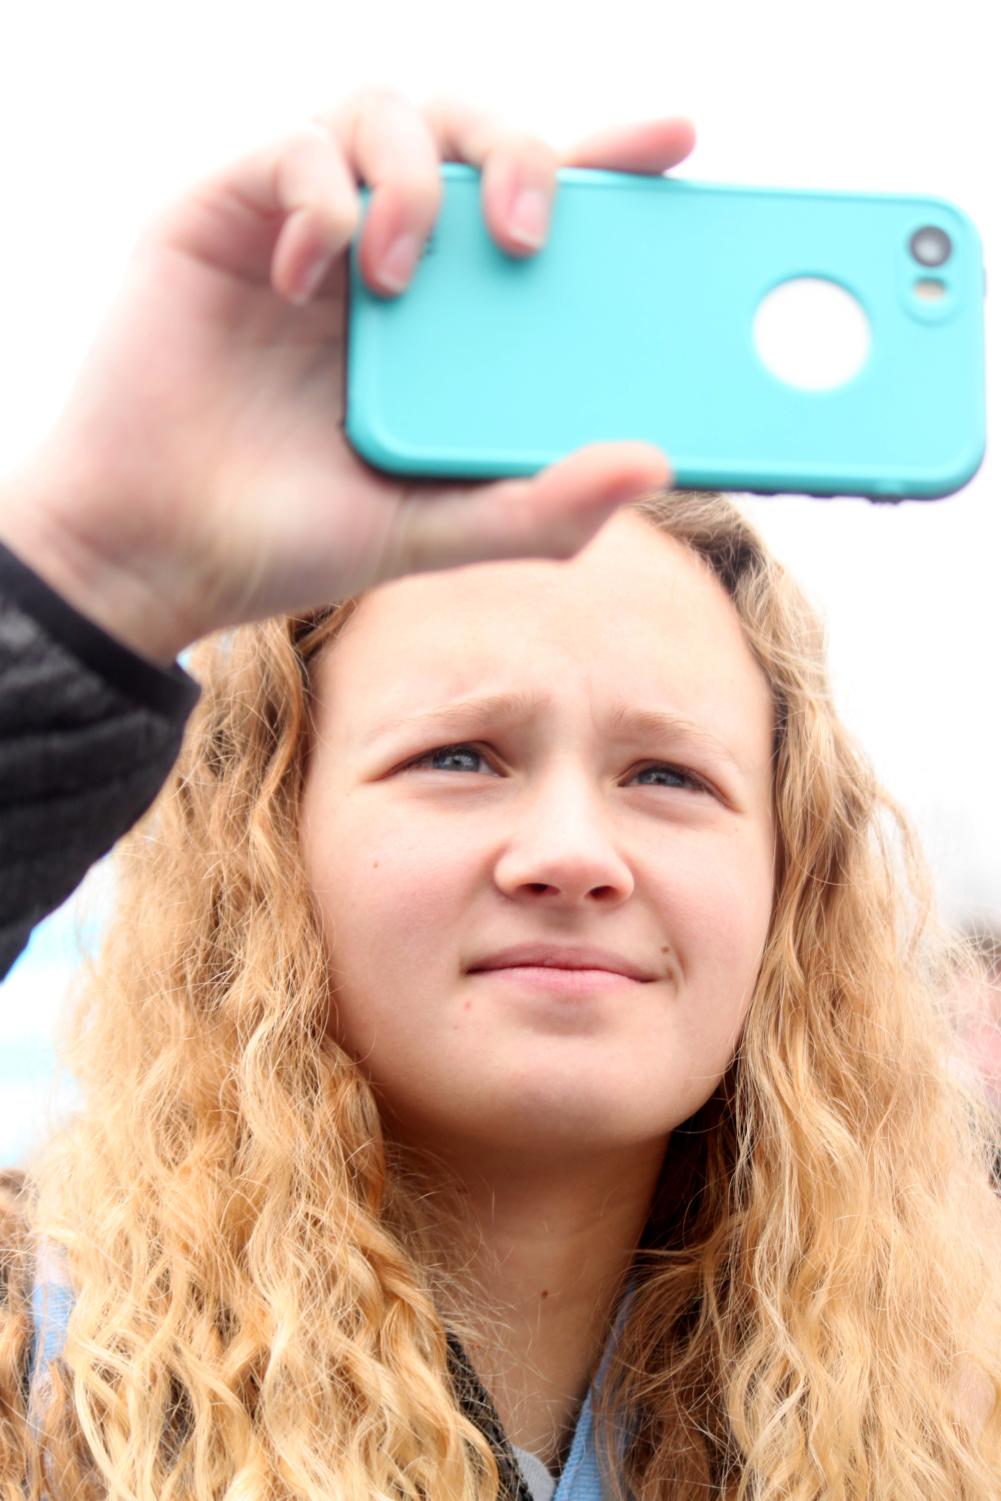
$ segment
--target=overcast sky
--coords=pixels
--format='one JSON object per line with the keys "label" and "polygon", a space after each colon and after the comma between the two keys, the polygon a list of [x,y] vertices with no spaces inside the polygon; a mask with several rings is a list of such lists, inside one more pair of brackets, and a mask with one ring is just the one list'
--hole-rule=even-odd
{"label": "overcast sky", "polygon": [[[946,10],[893,0],[845,0],[834,8],[765,0],[756,3],[575,5],[507,0],[505,5],[362,3],[94,0],[84,5],[37,0],[5,8],[0,26],[0,130],[4,203],[0,287],[0,471],[12,469],[42,440],[62,407],[86,348],[115,295],[134,239],[151,213],[206,170],[280,134],[364,84],[387,83],[420,101],[443,89],[477,101],[561,146],[608,124],[683,112],[695,119],[699,143],[675,176],[724,183],[935,195],[954,200],[979,227],[987,270],[987,458],[966,489],[945,500],[876,508],[860,500],[783,497],[749,502],[751,513],[825,615],[838,705],[888,785],[919,825],[950,918],[1001,922],[1001,795],[998,788],[999,498],[999,383],[994,377],[1001,307],[997,147],[1001,134],[996,50],[982,43],[987,0],[955,0]],[[45,1101],[62,1110],[73,1089],[53,1082],[50,1030],[75,956],[73,902],[37,930],[29,950],[0,989],[0,1164],[14,1161],[41,1129]],[[101,869],[90,882],[100,907]]]}

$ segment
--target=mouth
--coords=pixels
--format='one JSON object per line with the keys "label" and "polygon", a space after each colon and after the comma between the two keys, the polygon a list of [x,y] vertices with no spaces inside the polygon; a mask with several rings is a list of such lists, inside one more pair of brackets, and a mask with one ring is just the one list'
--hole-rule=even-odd
{"label": "mouth", "polygon": [[630,987],[634,988],[644,983],[617,972],[599,968],[575,968],[545,965],[513,965],[471,972],[482,978],[493,979],[506,986],[526,988],[557,994],[576,996],[598,993]]}
{"label": "mouth", "polygon": [[611,974],[639,982],[648,982],[656,976],[624,953],[594,945],[553,943],[527,941],[498,950],[490,956],[482,956],[470,966],[468,972],[472,973],[505,969],[550,969],[571,972]]}

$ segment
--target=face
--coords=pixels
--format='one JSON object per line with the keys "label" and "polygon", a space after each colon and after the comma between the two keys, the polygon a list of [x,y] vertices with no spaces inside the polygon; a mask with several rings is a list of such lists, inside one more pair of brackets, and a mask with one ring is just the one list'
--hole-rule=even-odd
{"label": "face", "polygon": [[[769,692],[726,594],[691,553],[633,513],[618,513],[572,561],[515,560],[410,576],[373,590],[317,665],[316,735],[305,782],[301,835],[307,872],[322,914],[331,971],[331,1034],[361,1063],[402,1139],[444,1150],[577,1154],[663,1142],[713,1094],[734,1053],[762,957],[772,903],[771,708]],[[630,961],[646,978],[510,967],[477,973],[476,967],[510,945],[598,946]]]}

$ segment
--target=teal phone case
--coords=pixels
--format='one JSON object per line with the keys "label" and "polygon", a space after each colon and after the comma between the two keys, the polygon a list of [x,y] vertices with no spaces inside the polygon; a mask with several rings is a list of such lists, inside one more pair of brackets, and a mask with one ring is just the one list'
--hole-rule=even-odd
{"label": "teal phone case", "polygon": [[[442,162],[443,201],[423,256],[404,294],[388,299],[371,292],[359,276],[357,231],[350,252],[345,429],[352,446],[370,465],[397,475],[484,478],[533,474],[589,442],[632,439],[651,442],[667,453],[679,488],[928,499],[954,493],[974,476],[985,454],[985,417],[982,248],[975,225],[958,207],[942,198],[732,186],[593,169],[561,168],[548,237],[541,250],[522,259],[509,255],[491,238],[483,216],[478,169]],[[806,390],[780,379],[761,360],[752,333],[761,300],[781,283],[801,276],[831,281],[857,298],[869,321],[870,345],[864,364],[850,380],[829,390]],[[919,264],[909,248],[915,231],[930,225],[945,231],[953,245],[948,261],[935,267]],[[914,289],[923,277],[942,283],[938,300],[926,301]]]}

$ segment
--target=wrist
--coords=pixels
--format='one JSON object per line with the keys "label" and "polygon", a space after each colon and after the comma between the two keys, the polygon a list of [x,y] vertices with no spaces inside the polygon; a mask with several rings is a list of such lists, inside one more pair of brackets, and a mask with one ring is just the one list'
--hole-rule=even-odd
{"label": "wrist", "polygon": [[83,486],[57,477],[42,465],[26,468],[0,480],[0,541],[78,612],[122,644],[158,666],[171,667],[180,651],[194,639],[153,596],[139,570],[87,540],[87,509]]}

